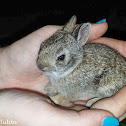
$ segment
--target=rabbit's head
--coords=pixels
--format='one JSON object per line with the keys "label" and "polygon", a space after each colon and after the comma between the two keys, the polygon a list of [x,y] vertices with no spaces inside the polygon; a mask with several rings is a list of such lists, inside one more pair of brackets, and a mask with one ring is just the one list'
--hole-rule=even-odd
{"label": "rabbit's head", "polygon": [[90,23],[86,23],[79,25],[75,27],[76,21],[76,16],[73,16],[66,24],[62,29],[62,30],[57,31],[54,35],[47,40],[41,44],[40,50],[38,55],[37,64],[38,68],[48,75],[51,76],[59,77],[64,76],[68,74],[74,70],[74,69],[78,67],[76,66],[82,62],[84,53],[83,49],[83,45],[87,42],[88,39],[91,26],[91,24]]}

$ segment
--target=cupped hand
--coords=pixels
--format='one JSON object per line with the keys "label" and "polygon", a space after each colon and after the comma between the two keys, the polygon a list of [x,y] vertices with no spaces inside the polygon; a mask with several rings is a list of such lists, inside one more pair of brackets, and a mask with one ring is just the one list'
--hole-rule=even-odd
{"label": "cupped hand", "polygon": [[[0,125],[2,125],[3,122],[11,121],[12,120],[15,124],[12,126],[101,126],[104,118],[110,116],[108,117],[113,116],[112,114],[106,111],[102,110],[95,109],[87,110],[83,110],[79,112],[72,110],[71,110],[60,108],[50,103],[50,101],[46,98],[42,96],[41,95],[26,91],[14,90],[5,90],[0,92],[0,118],[2,121],[0,121]],[[3,125],[4,126],[9,126],[7,125]]]}
{"label": "cupped hand", "polygon": [[[37,68],[36,61],[41,43],[47,39],[57,31],[57,30],[63,28],[60,26],[53,26],[49,25],[51,26],[45,26],[23,38],[22,39],[15,42],[11,45],[7,47],[0,50],[0,58],[2,59],[0,62],[0,71],[2,78],[2,80],[0,80],[0,89],[7,88],[11,88],[15,87],[16,88],[20,88],[34,90],[45,93],[44,90],[45,85],[47,84],[48,80],[46,76],[42,74],[42,72]],[[90,35],[89,39],[90,41],[98,38],[101,36],[106,32],[107,28],[107,23],[102,23],[100,24],[92,24],[91,32]]]}
{"label": "cupped hand", "polygon": [[[103,118],[109,116],[114,116],[119,119],[125,112],[125,101],[122,96],[126,95],[125,92],[125,87],[122,89],[113,96],[99,101],[92,106],[90,110],[83,110],[78,112],[71,110],[65,110],[57,107],[53,105],[45,98],[36,94],[30,92],[20,91],[9,91],[1,92],[0,100],[4,100],[0,104],[1,104],[0,113],[4,113],[5,115],[1,115],[5,118],[13,117],[21,123],[25,123],[31,126],[36,123],[39,125],[47,124],[48,126],[52,124],[56,125],[58,120],[60,124],[66,125],[75,125],[79,126],[83,125],[90,126],[96,126],[101,125]],[[37,68],[36,63],[37,56],[38,54],[39,48],[42,42],[47,39],[59,29],[62,27],[59,26],[46,26],[36,31],[7,47],[0,50],[1,55],[0,56],[1,59],[0,64],[1,79],[0,82],[0,89],[9,88],[15,88],[13,87],[32,90],[38,91],[44,93],[44,88],[48,81],[47,77],[43,75],[41,71]],[[125,50],[126,46],[124,41],[101,37],[105,33],[107,29],[107,22],[99,24],[92,24],[92,26],[90,35],[89,40],[91,42],[105,44],[117,50],[121,55],[126,56]],[[47,121],[49,117],[52,121]],[[32,119],[32,123],[30,123],[31,121]]]}

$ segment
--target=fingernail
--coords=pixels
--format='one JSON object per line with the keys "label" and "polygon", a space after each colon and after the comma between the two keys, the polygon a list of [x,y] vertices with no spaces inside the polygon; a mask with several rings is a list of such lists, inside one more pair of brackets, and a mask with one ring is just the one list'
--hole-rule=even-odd
{"label": "fingernail", "polygon": [[101,23],[106,22],[106,18],[104,19],[103,19],[95,23]]}
{"label": "fingernail", "polygon": [[102,126],[119,126],[119,122],[116,118],[112,117],[107,117],[103,119]]}

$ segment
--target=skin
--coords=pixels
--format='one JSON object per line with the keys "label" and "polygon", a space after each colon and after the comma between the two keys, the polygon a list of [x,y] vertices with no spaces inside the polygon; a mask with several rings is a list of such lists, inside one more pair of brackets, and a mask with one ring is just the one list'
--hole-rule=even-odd
{"label": "skin", "polygon": [[[125,93],[126,87],[123,88],[112,97],[101,100],[96,103],[89,109],[88,109],[83,106],[77,106],[70,109],[61,108],[57,107],[46,97],[41,94],[46,92],[44,92],[44,88],[48,81],[47,77],[37,68],[36,63],[37,56],[40,46],[43,41],[47,39],[59,29],[61,29],[61,26],[45,26],[40,29],[17,41],[11,45],[5,48],[0,49],[0,64],[0,90],[7,89],[12,89],[16,88],[21,89],[17,91],[13,90],[1,91],[0,94],[0,119],[10,119],[15,120],[18,124],[18,126],[30,126],[34,125],[41,126],[41,125],[48,126],[59,126],[57,125],[64,126],[85,126],[83,125],[90,126],[100,126],[104,117],[113,116],[119,119],[125,113],[126,109],[126,91]],[[105,44],[115,49],[122,55],[126,58],[126,44],[124,41],[101,37],[107,30],[108,26],[106,22],[104,23],[96,24],[92,24],[91,32],[89,39],[90,42],[99,43]]]}

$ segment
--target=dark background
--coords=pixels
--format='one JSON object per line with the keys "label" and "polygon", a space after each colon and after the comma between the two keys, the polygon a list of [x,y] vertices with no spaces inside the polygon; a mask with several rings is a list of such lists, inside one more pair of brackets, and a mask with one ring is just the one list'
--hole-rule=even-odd
{"label": "dark background", "polygon": [[118,1],[120,0],[109,0],[108,2],[104,0],[105,1],[99,0],[95,1],[91,0],[85,1],[70,1],[72,2],[66,1],[58,1],[56,2],[47,0],[45,1],[40,1],[40,3],[38,3],[38,1],[23,2],[19,1],[13,3],[11,2],[5,1],[3,4],[1,1],[0,8],[0,45],[2,46],[6,46],[10,44],[32,32],[46,25],[62,25],[73,15],[77,15],[78,19],[78,23],[89,22],[94,23],[104,18],[106,18],[109,25],[109,29],[105,36],[123,40],[126,40],[126,33],[125,35],[126,29],[126,12],[125,1],[123,2]]}

